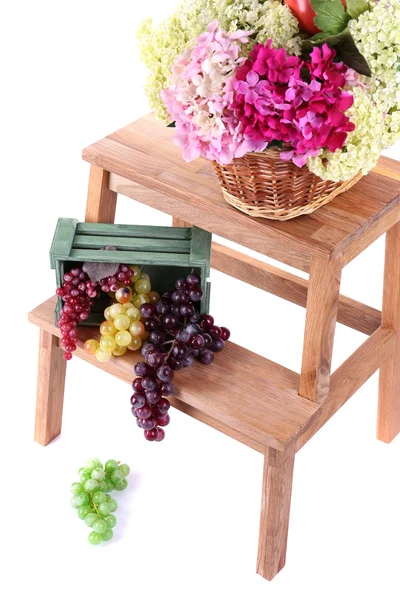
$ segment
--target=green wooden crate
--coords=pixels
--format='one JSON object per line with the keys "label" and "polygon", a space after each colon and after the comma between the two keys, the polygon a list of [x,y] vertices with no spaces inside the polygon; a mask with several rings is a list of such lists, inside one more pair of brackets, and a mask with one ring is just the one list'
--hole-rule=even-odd
{"label": "green wooden crate", "polygon": [[[200,275],[204,295],[199,307],[200,312],[209,312],[210,284],[208,280],[210,273],[211,234],[197,227],[187,228],[91,223],[81,223],[74,219],[59,218],[50,251],[51,268],[55,269],[58,288],[62,285],[64,273],[69,271],[75,263],[96,262],[121,263],[140,266],[151,277],[152,289],[162,294],[173,289],[176,279],[187,275],[193,270]],[[95,302],[88,319],[82,325],[99,325],[104,319],[103,311],[110,301],[108,294],[102,294]],[[59,297],[54,318],[57,323],[62,305],[62,301]],[[103,250],[107,246],[114,246],[116,250]]]}

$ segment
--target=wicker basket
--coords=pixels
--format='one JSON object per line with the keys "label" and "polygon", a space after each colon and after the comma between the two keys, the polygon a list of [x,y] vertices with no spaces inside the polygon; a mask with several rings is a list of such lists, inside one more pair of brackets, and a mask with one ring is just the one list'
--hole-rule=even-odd
{"label": "wicker basket", "polygon": [[353,186],[361,177],[360,173],[348,181],[340,182],[324,181],[309,171],[307,167],[298,168],[292,161],[283,161],[280,157],[280,149],[272,148],[260,153],[248,153],[243,158],[235,159],[228,165],[213,164],[225,198],[234,207],[251,216],[279,220],[286,220],[312,212]]}

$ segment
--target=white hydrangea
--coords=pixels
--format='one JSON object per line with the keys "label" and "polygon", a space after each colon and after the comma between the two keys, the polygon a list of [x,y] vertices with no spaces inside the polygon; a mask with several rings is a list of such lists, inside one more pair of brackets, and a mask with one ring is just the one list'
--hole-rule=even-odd
{"label": "white hydrangea", "polygon": [[150,19],[146,20],[139,29],[138,36],[141,58],[149,69],[146,91],[150,104],[159,118],[167,120],[168,116],[160,95],[162,89],[168,87],[171,73],[171,66],[175,57],[192,44],[197,37],[206,29],[208,24],[214,20],[218,20],[222,29],[230,33],[239,30],[254,30],[254,40],[243,49],[249,53],[254,43],[263,43],[271,37],[276,48],[284,48],[291,54],[300,54],[301,46],[297,21],[287,6],[282,4],[279,0],[184,0],[173,15],[157,25]]}
{"label": "white hydrangea", "polygon": [[310,170],[321,178],[336,181],[348,180],[354,176],[360,171],[365,175],[375,166],[385,145],[386,126],[384,114],[376,105],[368,91],[359,85],[351,89],[354,96],[354,104],[346,113],[356,126],[355,130],[348,135],[345,146],[341,149],[332,153],[324,149],[318,156],[308,158],[307,165]]}

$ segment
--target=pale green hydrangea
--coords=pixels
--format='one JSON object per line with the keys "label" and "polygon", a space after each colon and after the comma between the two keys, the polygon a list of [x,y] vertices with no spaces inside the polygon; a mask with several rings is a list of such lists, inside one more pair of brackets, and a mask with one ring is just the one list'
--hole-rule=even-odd
{"label": "pale green hydrangea", "polygon": [[319,155],[308,160],[309,169],[324,179],[330,179],[334,181],[349,179],[359,171],[366,174],[375,166],[383,150],[400,140],[400,0],[369,0],[370,10],[365,12],[358,19],[349,21],[349,28],[358,48],[368,62],[372,72],[372,77],[359,77],[360,81],[366,88],[356,87],[350,90],[355,96],[354,105],[347,113],[356,126],[355,131],[349,134],[343,149],[334,152],[322,151]]}
{"label": "pale green hydrangea", "polygon": [[146,86],[146,90],[150,105],[161,119],[168,120],[168,115],[160,96],[161,90],[168,86],[171,72],[170,67],[175,57],[186,47],[192,44],[196,38],[203,32],[211,21],[217,19],[224,30],[232,32],[238,29],[254,31],[253,43],[243,50],[249,53],[254,43],[263,43],[271,37],[276,48],[284,48],[291,54],[299,54],[301,50],[301,40],[298,34],[298,23],[287,6],[276,0],[184,0],[174,14],[156,26],[151,19],[147,19],[140,27],[138,34],[141,57],[150,71]]}
{"label": "pale green hydrangea", "polygon": [[356,126],[355,130],[348,135],[345,146],[341,149],[332,153],[324,149],[319,155],[308,159],[307,165],[310,170],[323,179],[338,181],[350,179],[360,171],[364,174],[368,173],[376,164],[384,147],[384,138],[386,131],[385,117],[381,110],[377,107],[373,99],[366,89],[357,86],[351,89],[354,96],[354,104],[346,113]]}

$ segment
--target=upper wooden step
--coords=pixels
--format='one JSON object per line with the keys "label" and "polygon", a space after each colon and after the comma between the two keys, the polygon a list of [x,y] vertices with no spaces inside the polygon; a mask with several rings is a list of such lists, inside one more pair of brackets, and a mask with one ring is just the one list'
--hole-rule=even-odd
{"label": "upper wooden step", "polygon": [[310,215],[303,216],[290,221],[278,222],[248,216],[233,208],[224,200],[210,162],[202,159],[185,164],[180,151],[172,142],[173,130],[155,119],[152,115],[148,115],[95,143],[83,151],[83,159],[103,168],[113,174],[110,178],[110,188],[162,211],[295,267],[308,271],[311,256],[331,259],[343,253],[345,265],[400,218],[400,163],[386,158],[381,158],[377,168],[350,190]]}
{"label": "upper wooden step", "polygon": [[[193,367],[176,372],[174,379],[177,398],[170,399],[173,406],[261,452],[268,446],[281,450],[289,443],[300,437],[321,410],[321,406],[299,396],[299,375],[277,364],[228,341],[223,352],[217,354],[213,363],[207,367],[196,362]],[[84,352],[83,344],[86,339],[99,337],[99,331],[89,327],[78,327],[79,343],[75,355],[130,384],[134,377],[134,364],[143,359],[140,352],[127,352],[123,357],[113,357],[108,363],[101,363]],[[29,321],[54,335],[60,337],[60,331],[54,324],[54,312],[56,300],[54,296],[29,313]],[[132,426],[136,428],[134,420],[130,415],[129,406],[129,398],[132,392],[127,386],[126,398],[127,418],[132,418]]]}

